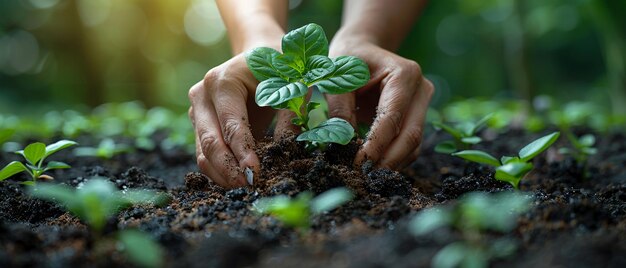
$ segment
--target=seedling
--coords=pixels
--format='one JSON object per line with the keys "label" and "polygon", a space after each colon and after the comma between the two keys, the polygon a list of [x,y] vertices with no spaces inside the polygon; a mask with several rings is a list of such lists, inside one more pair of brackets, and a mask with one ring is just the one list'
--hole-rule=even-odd
{"label": "seedling", "polygon": [[349,201],[353,198],[353,194],[346,188],[336,188],[325,192],[312,199],[311,192],[306,192],[300,193],[297,197],[292,199],[287,196],[283,195],[267,198],[260,199],[253,203],[254,210],[262,214],[270,214],[278,219],[288,226],[294,227],[301,230],[309,229],[311,216],[335,209],[340,206]]}
{"label": "seedling", "polygon": [[[76,190],[66,186],[47,184],[39,185],[30,192],[34,197],[59,203],[89,226],[96,236],[96,244],[95,249],[106,247],[112,241],[102,237],[104,228],[108,220],[116,215],[120,210],[135,204],[152,204],[161,206],[169,201],[166,195],[144,190],[127,190],[123,192],[117,190],[114,184],[104,179],[93,178]],[[117,233],[116,248],[123,250],[131,261],[141,266],[158,267],[162,261],[161,248],[146,235],[137,231],[129,230],[124,230]]]}
{"label": "seedling", "polygon": [[487,123],[493,116],[493,114],[489,114],[476,122],[462,122],[454,125],[445,124],[441,122],[432,122],[435,128],[444,130],[452,136],[454,140],[448,140],[437,144],[434,150],[437,152],[449,154],[457,151],[461,149],[469,149],[473,145],[481,142],[483,140],[476,135]]}
{"label": "seedling", "polygon": [[570,155],[574,158],[576,162],[583,170],[583,175],[586,179],[589,176],[588,171],[588,160],[589,156],[597,154],[597,149],[593,147],[596,141],[595,136],[591,134],[587,134],[580,137],[576,137],[569,129],[565,129],[566,136],[572,146],[572,148],[563,147],[559,149],[559,153],[566,155]]}
{"label": "seedling", "polygon": [[432,267],[488,267],[490,259],[502,258],[512,254],[516,249],[516,243],[512,240],[503,237],[489,242],[484,234],[503,233],[508,233],[516,227],[517,217],[530,207],[531,200],[528,196],[515,192],[504,192],[491,195],[477,192],[464,195],[454,206],[439,206],[420,211],[409,223],[409,231],[416,236],[424,236],[430,234],[438,234],[437,231],[445,228],[459,231],[462,235],[462,240],[450,243],[440,250],[434,257],[432,261]]}
{"label": "seedling", "polygon": [[65,169],[71,167],[67,164],[62,162],[52,161],[48,162],[46,166],[44,166],[45,159],[51,155],[61,150],[77,144],[76,142],[67,140],[62,140],[46,146],[44,143],[37,142],[29,145],[23,150],[14,152],[23,156],[26,160],[26,165],[18,161],[14,161],[10,163],[0,171],[0,181],[4,180],[20,172],[27,172],[33,180],[30,181],[22,182],[22,184],[29,185],[34,185],[37,179],[47,177],[52,178],[43,174],[47,171],[55,169]]}
{"label": "seedling", "polygon": [[558,139],[560,132],[555,132],[540,138],[532,142],[521,149],[516,157],[504,156],[499,160],[485,152],[477,150],[465,150],[451,154],[473,162],[490,165],[496,168],[495,179],[510,183],[514,188],[518,189],[519,183],[520,180],[534,168],[533,164],[529,162],[536,156],[548,148]]}
{"label": "seedling", "polygon": [[347,144],[354,136],[354,128],[346,121],[339,118],[331,118],[313,127],[309,127],[309,113],[318,107],[319,103],[307,101],[307,95],[310,87],[315,86],[320,92],[328,94],[341,94],[353,91],[365,85],[371,76],[367,64],[361,59],[351,56],[342,56],[332,59],[328,57],[329,48],[327,39],[321,26],[314,24],[309,24],[286,34],[282,39],[282,48],[283,54],[271,48],[259,47],[252,50],[246,54],[246,61],[249,69],[260,82],[257,87],[255,98],[256,103],[260,106],[269,106],[275,109],[287,109],[295,113],[296,117],[291,120],[293,124],[301,127],[303,132],[297,137],[297,141],[305,141],[315,145],[330,143]]}
{"label": "seedling", "polygon": [[110,159],[116,155],[123,153],[129,152],[133,149],[127,145],[121,144],[116,144],[113,140],[109,138],[104,138],[99,144],[97,148],[91,147],[79,147],[74,150],[75,155],[80,156],[86,156],[97,157],[105,159]]}

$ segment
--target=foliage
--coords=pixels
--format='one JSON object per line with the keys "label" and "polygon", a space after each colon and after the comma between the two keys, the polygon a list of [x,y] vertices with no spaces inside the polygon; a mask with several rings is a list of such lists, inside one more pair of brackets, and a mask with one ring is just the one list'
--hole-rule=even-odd
{"label": "foliage", "polygon": [[77,156],[86,156],[97,157],[105,159],[110,159],[116,155],[132,151],[132,148],[126,145],[122,144],[116,144],[114,140],[109,138],[105,138],[99,143],[98,147],[79,147],[74,150],[74,154]]}
{"label": "foliage", "polygon": [[465,150],[451,154],[473,162],[490,165],[496,168],[495,178],[498,180],[509,182],[516,190],[519,185],[519,181],[529,172],[533,169],[533,164],[529,162],[536,156],[548,148],[558,139],[560,132],[555,132],[538,139],[528,144],[519,151],[518,156],[504,156],[499,160],[485,152],[477,150]]}
{"label": "foliage", "polygon": [[[108,220],[116,215],[120,210],[136,204],[145,204],[164,205],[170,201],[165,194],[159,194],[146,190],[127,190],[123,192],[117,190],[114,184],[105,179],[93,178],[86,182],[76,190],[66,186],[47,184],[42,184],[31,190],[31,195],[37,198],[53,201],[63,205],[66,209],[86,223],[96,234],[99,239]],[[125,252],[130,260],[137,265],[149,267],[158,267],[162,261],[160,246],[153,241],[148,236],[137,231],[129,230],[118,231],[117,238],[120,245],[119,250]],[[101,243],[108,242],[103,239],[95,241]]]}
{"label": "foliage", "polygon": [[433,122],[434,126],[439,129],[442,129],[448,133],[453,137],[453,141],[447,140],[436,145],[435,151],[441,153],[452,153],[457,151],[460,149],[469,149],[471,145],[477,144],[483,140],[479,137],[475,135],[482,129],[493,116],[493,114],[489,114],[476,122],[466,121],[452,125],[441,122]]}
{"label": "foliage", "polygon": [[71,167],[67,164],[62,162],[52,161],[48,162],[46,166],[43,165],[47,157],[61,150],[77,144],[76,142],[67,140],[62,140],[46,146],[44,143],[37,142],[29,145],[23,150],[14,152],[22,156],[26,159],[26,164],[18,161],[14,161],[10,163],[0,171],[0,181],[4,180],[20,172],[27,172],[32,179],[31,181],[23,182],[23,184],[34,185],[37,179],[41,178],[44,172],[55,169],[65,169]]}
{"label": "foliage", "polygon": [[287,109],[295,113],[297,117],[292,120],[293,124],[301,127],[305,131],[297,137],[297,141],[306,141],[311,143],[322,144],[331,142],[345,145],[354,137],[354,129],[347,121],[337,118],[331,118],[314,127],[309,127],[309,113],[318,107],[319,103],[306,101],[309,87],[315,86],[320,92],[328,94],[341,94],[353,91],[361,87],[367,83],[370,77],[369,69],[365,62],[354,56],[342,56],[332,59],[328,57],[328,41],[321,26],[312,23],[287,33],[282,40],[282,48],[283,54],[271,48],[263,47],[256,48],[246,53],[246,61],[249,69],[260,82],[257,87],[255,98],[256,102],[259,106],[269,106],[275,109]]}
{"label": "foliage", "polygon": [[434,257],[432,261],[432,267],[488,267],[490,259],[506,257],[514,252],[516,248],[515,242],[504,237],[488,243],[486,233],[506,233],[515,228],[518,215],[528,209],[530,205],[530,198],[523,194],[515,192],[505,192],[494,194],[489,194],[478,192],[474,192],[462,196],[457,203],[451,206],[440,206],[422,210],[412,219],[409,225],[410,232],[417,236],[423,236],[435,233],[443,228],[456,230],[462,233],[462,240],[453,242],[441,249]]}
{"label": "foliage", "polygon": [[348,189],[340,187],[329,190],[313,198],[311,192],[306,192],[300,193],[297,197],[293,198],[283,195],[260,199],[253,203],[254,210],[262,214],[269,214],[275,217],[281,221],[286,225],[300,229],[307,229],[310,225],[310,217],[317,214],[332,210],[340,206],[349,201],[353,198],[353,194]]}

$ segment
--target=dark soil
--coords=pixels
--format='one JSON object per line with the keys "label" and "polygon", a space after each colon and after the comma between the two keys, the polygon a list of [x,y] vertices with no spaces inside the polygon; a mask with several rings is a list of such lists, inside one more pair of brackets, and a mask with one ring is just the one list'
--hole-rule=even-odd
{"label": "dark soil", "polygon": [[[165,248],[166,266],[183,267],[427,267],[435,253],[444,246],[459,239],[459,233],[451,232],[445,237],[413,237],[407,230],[407,223],[420,209],[452,201],[470,191],[498,192],[512,190],[510,185],[494,180],[492,168],[465,162],[452,156],[434,153],[432,147],[446,135],[434,133],[424,139],[423,150],[419,159],[402,172],[374,168],[369,163],[355,169],[351,163],[360,143],[354,142],[346,146],[330,145],[325,152],[308,153],[302,145],[290,139],[258,144],[257,151],[262,161],[262,172],[255,177],[256,186],[227,190],[215,185],[204,175],[197,173],[193,156],[181,151],[141,151],[107,160],[74,157],[66,151],[51,158],[72,164],[73,169],[50,172],[56,182],[75,186],[95,176],[107,177],[120,188],[146,188],[169,192],[173,201],[165,207],[137,206],[125,210],[109,222],[107,232],[134,227],[148,233]],[[590,177],[584,178],[582,168],[571,159],[561,156],[554,148],[534,159],[536,168],[520,185],[521,189],[535,196],[534,207],[521,217],[517,228],[510,234],[492,235],[494,239],[505,236],[518,241],[519,247],[514,255],[491,263],[498,267],[626,267],[626,138],[623,133],[601,135],[598,141],[598,154],[589,161]],[[131,266],[115,249],[102,256],[96,256],[93,235],[84,224],[57,205],[30,198],[27,194],[27,187],[16,184],[26,176],[17,175],[0,185],[0,267],[88,267]],[[258,215],[251,211],[251,203],[261,197],[282,194],[294,196],[303,191],[311,191],[316,194],[341,186],[349,187],[357,196],[354,200],[335,210],[313,217],[311,230],[305,233],[286,227],[272,217]],[[513,154],[526,143],[540,136],[517,131],[500,134],[498,139],[485,141],[476,147],[496,155]],[[18,158],[5,153],[0,159],[2,165]],[[97,144],[89,137],[83,137],[82,144]],[[555,148],[567,144],[562,138]]]}

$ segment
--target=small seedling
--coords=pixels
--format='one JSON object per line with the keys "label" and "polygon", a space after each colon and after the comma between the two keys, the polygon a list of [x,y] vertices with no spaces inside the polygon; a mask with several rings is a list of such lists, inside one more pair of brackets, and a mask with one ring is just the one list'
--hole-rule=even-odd
{"label": "small seedling", "polygon": [[469,149],[473,145],[481,142],[483,140],[476,135],[481,129],[485,127],[487,123],[493,116],[493,114],[489,114],[476,122],[462,122],[454,125],[445,124],[441,122],[432,122],[435,128],[444,130],[452,136],[454,140],[450,140],[442,142],[436,145],[435,150],[436,152],[449,154],[462,149]]}
{"label": "small seedling", "polygon": [[[39,185],[30,192],[34,197],[59,203],[89,226],[96,236],[96,242],[104,248],[112,241],[102,237],[103,231],[108,219],[115,216],[120,210],[135,204],[152,204],[161,206],[169,202],[168,196],[145,190],[127,190],[123,192],[117,190],[114,184],[104,179],[95,178],[88,181],[76,190],[66,186],[47,184]],[[128,258],[136,264],[143,266],[156,267],[161,266],[161,248],[146,235],[137,231],[129,230],[118,231],[116,244],[127,254]],[[101,247],[93,246],[97,249]]]}
{"label": "small seedling", "polygon": [[91,147],[79,147],[74,150],[74,154],[78,156],[84,156],[97,157],[105,159],[110,159],[115,156],[124,153],[129,152],[133,149],[127,145],[121,144],[116,144],[113,139],[108,138],[104,138],[99,144],[97,148]]}
{"label": "small seedling", "polygon": [[253,203],[254,210],[262,214],[270,214],[278,219],[288,226],[294,227],[301,230],[309,229],[311,216],[334,209],[353,199],[353,195],[347,188],[336,188],[325,192],[313,198],[311,192],[306,192],[300,193],[297,197],[292,199],[284,195],[260,199]]}
{"label": "small seedling", "polygon": [[485,152],[477,150],[465,150],[451,154],[473,162],[490,165],[496,168],[495,179],[510,183],[514,188],[518,188],[520,180],[534,168],[533,164],[529,162],[536,156],[548,148],[558,139],[560,132],[555,132],[540,138],[532,142],[521,149],[516,157],[506,156],[501,157],[500,161],[491,155]]}
{"label": "small seedling", "polygon": [[331,118],[313,127],[309,127],[309,114],[321,104],[307,101],[307,95],[310,87],[314,86],[321,92],[327,94],[341,94],[353,91],[365,85],[370,77],[368,66],[363,60],[352,56],[342,56],[332,59],[328,57],[329,45],[322,27],[316,24],[309,24],[286,34],[282,39],[282,50],[283,54],[271,48],[263,47],[255,48],[246,54],[246,61],[249,69],[260,82],[257,87],[255,98],[256,102],[259,106],[269,106],[275,109],[288,109],[296,114],[296,118],[291,119],[293,124],[301,127],[303,131],[297,138],[298,141],[305,141],[314,145],[319,145],[330,143],[347,144],[354,136],[354,128],[345,120],[338,118]]}
{"label": "small seedling", "polygon": [[45,177],[44,172],[55,169],[65,169],[71,167],[67,164],[62,162],[52,161],[48,162],[44,167],[44,160],[51,155],[61,150],[77,144],[76,142],[67,140],[62,140],[46,146],[44,143],[37,142],[29,145],[23,150],[14,152],[23,156],[26,160],[26,165],[18,161],[14,161],[10,163],[0,171],[0,181],[4,180],[20,172],[27,172],[33,180],[30,181],[22,182],[22,184],[30,185],[34,185],[37,179]]}
{"label": "small seedling", "polygon": [[516,244],[512,239],[500,238],[495,240],[488,240],[485,234],[502,233],[508,233],[516,227],[518,216],[530,207],[531,200],[528,196],[515,192],[504,192],[491,195],[485,193],[475,192],[464,195],[454,206],[439,206],[420,211],[409,223],[409,231],[416,236],[425,236],[431,234],[438,234],[438,230],[445,228],[459,231],[462,235],[462,240],[450,243],[440,250],[434,257],[432,261],[432,267],[488,267],[491,259],[502,258],[512,254],[516,249]]}
{"label": "small seedling", "polygon": [[572,146],[572,148],[563,147],[559,149],[559,153],[566,155],[571,155],[579,166],[583,168],[583,175],[586,179],[589,175],[588,168],[588,158],[593,155],[597,154],[597,149],[593,147],[596,141],[595,135],[591,134],[587,134],[580,137],[576,137],[569,129],[564,129],[567,137],[569,141]]}

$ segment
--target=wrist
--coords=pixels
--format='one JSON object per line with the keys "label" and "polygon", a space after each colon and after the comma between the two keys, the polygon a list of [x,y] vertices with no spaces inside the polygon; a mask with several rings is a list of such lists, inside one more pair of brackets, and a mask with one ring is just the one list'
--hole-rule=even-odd
{"label": "wrist", "polygon": [[361,33],[360,31],[351,31],[342,27],[336,34],[331,42],[330,47],[330,52],[331,56],[343,55],[347,55],[357,47],[364,47],[370,45],[380,47],[380,41],[373,35],[365,33]]}
{"label": "wrist", "polygon": [[268,47],[276,49],[280,51],[282,37],[285,33],[284,30],[276,20],[267,14],[258,14],[247,18],[237,29],[234,29],[235,33],[230,37],[234,54],[238,54],[257,47]]}

